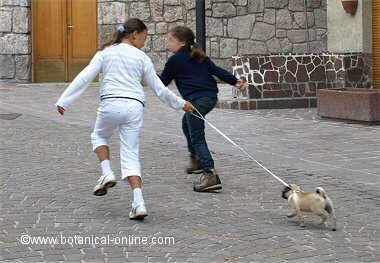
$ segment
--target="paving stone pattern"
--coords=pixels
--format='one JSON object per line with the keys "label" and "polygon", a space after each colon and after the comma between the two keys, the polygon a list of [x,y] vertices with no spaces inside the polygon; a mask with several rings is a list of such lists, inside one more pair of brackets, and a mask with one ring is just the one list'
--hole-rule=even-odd
{"label": "paving stone pattern", "polygon": [[[306,190],[312,191],[316,186],[323,186],[334,202],[338,220],[338,231],[334,232],[323,226],[316,225],[317,218],[308,217],[308,227],[302,228],[293,220],[286,218],[288,210],[285,200],[280,197],[281,185],[226,142],[212,130],[207,128],[207,138],[225,189],[218,194],[192,192],[192,182],[195,178],[182,172],[187,160],[185,143],[180,128],[181,113],[175,112],[164,105],[147,90],[149,101],[145,110],[145,123],[141,138],[141,157],[144,174],[144,192],[149,214],[143,222],[130,221],[126,218],[130,207],[131,190],[121,182],[104,197],[93,197],[91,190],[99,175],[99,169],[95,155],[91,152],[90,133],[94,123],[98,97],[98,86],[94,83],[64,117],[58,116],[53,105],[66,84],[32,85],[0,84],[0,114],[23,114],[13,119],[0,119],[0,262],[7,262],[379,262],[379,215],[380,133],[379,126],[365,126],[361,124],[320,120],[314,110],[270,110],[243,112],[215,109],[207,118],[286,181],[299,184]],[[35,236],[77,235],[148,236],[173,236],[176,244],[170,246],[76,245],[22,245],[19,238],[24,234]],[[111,144],[112,166],[119,176],[118,139],[115,133]]]}

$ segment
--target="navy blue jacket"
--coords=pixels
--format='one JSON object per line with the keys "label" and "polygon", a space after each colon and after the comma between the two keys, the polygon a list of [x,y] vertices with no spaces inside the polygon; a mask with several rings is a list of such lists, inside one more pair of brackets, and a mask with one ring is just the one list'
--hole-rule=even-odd
{"label": "navy blue jacket", "polygon": [[203,97],[217,98],[218,89],[217,87],[217,83],[213,76],[217,77],[223,81],[233,85],[237,83],[237,78],[227,71],[215,65],[210,58],[206,58],[201,62],[199,62],[195,59],[191,57],[189,52],[186,48],[182,48],[172,56],[168,60],[160,77],[165,86],[169,85],[172,80],[174,80],[181,95],[185,100],[191,101]]}

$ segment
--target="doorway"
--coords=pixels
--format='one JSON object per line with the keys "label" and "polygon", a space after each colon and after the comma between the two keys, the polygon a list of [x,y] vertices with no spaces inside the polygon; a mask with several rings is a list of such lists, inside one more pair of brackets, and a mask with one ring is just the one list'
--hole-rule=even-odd
{"label": "doorway", "polygon": [[33,24],[32,28],[33,42],[33,82],[64,82],[71,81],[89,62],[96,51],[98,46],[97,17],[97,0],[37,0],[32,2],[32,16]]}

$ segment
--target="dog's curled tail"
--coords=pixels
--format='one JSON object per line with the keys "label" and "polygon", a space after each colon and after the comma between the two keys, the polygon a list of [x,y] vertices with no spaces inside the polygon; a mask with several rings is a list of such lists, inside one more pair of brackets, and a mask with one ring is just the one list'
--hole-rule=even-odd
{"label": "dog's curled tail", "polygon": [[325,200],[327,196],[325,190],[321,187],[317,187],[316,189],[316,193],[323,197]]}

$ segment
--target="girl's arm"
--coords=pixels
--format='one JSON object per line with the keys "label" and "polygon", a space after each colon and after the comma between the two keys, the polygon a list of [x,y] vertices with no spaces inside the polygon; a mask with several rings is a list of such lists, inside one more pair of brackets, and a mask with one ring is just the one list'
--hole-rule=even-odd
{"label": "girl's arm", "polygon": [[155,93],[159,98],[159,99],[167,104],[171,107],[177,110],[182,109],[185,107],[186,101],[176,95],[164,85],[160,79],[155,72],[153,64],[149,58],[146,61],[144,71],[144,80],[147,85],[151,88],[152,88]]}
{"label": "girl's arm", "polygon": [[234,75],[227,71],[217,66],[213,63],[211,59],[207,58],[208,61],[210,66],[211,72],[211,74],[216,76],[221,80],[231,85],[235,85],[234,86],[237,84],[238,80]]}
{"label": "girl's arm", "polygon": [[62,94],[58,100],[55,105],[59,108],[67,109],[76,99],[78,99],[88,86],[90,82],[92,82],[97,75],[98,75],[101,70],[102,64],[102,56],[100,52],[97,52],[90,62],[74,79],[71,83]]}
{"label": "girl's arm", "polygon": [[174,77],[174,71],[175,67],[173,64],[173,57],[171,57],[166,63],[164,69],[161,74],[160,78],[162,82],[165,86],[168,86],[173,79]]}

